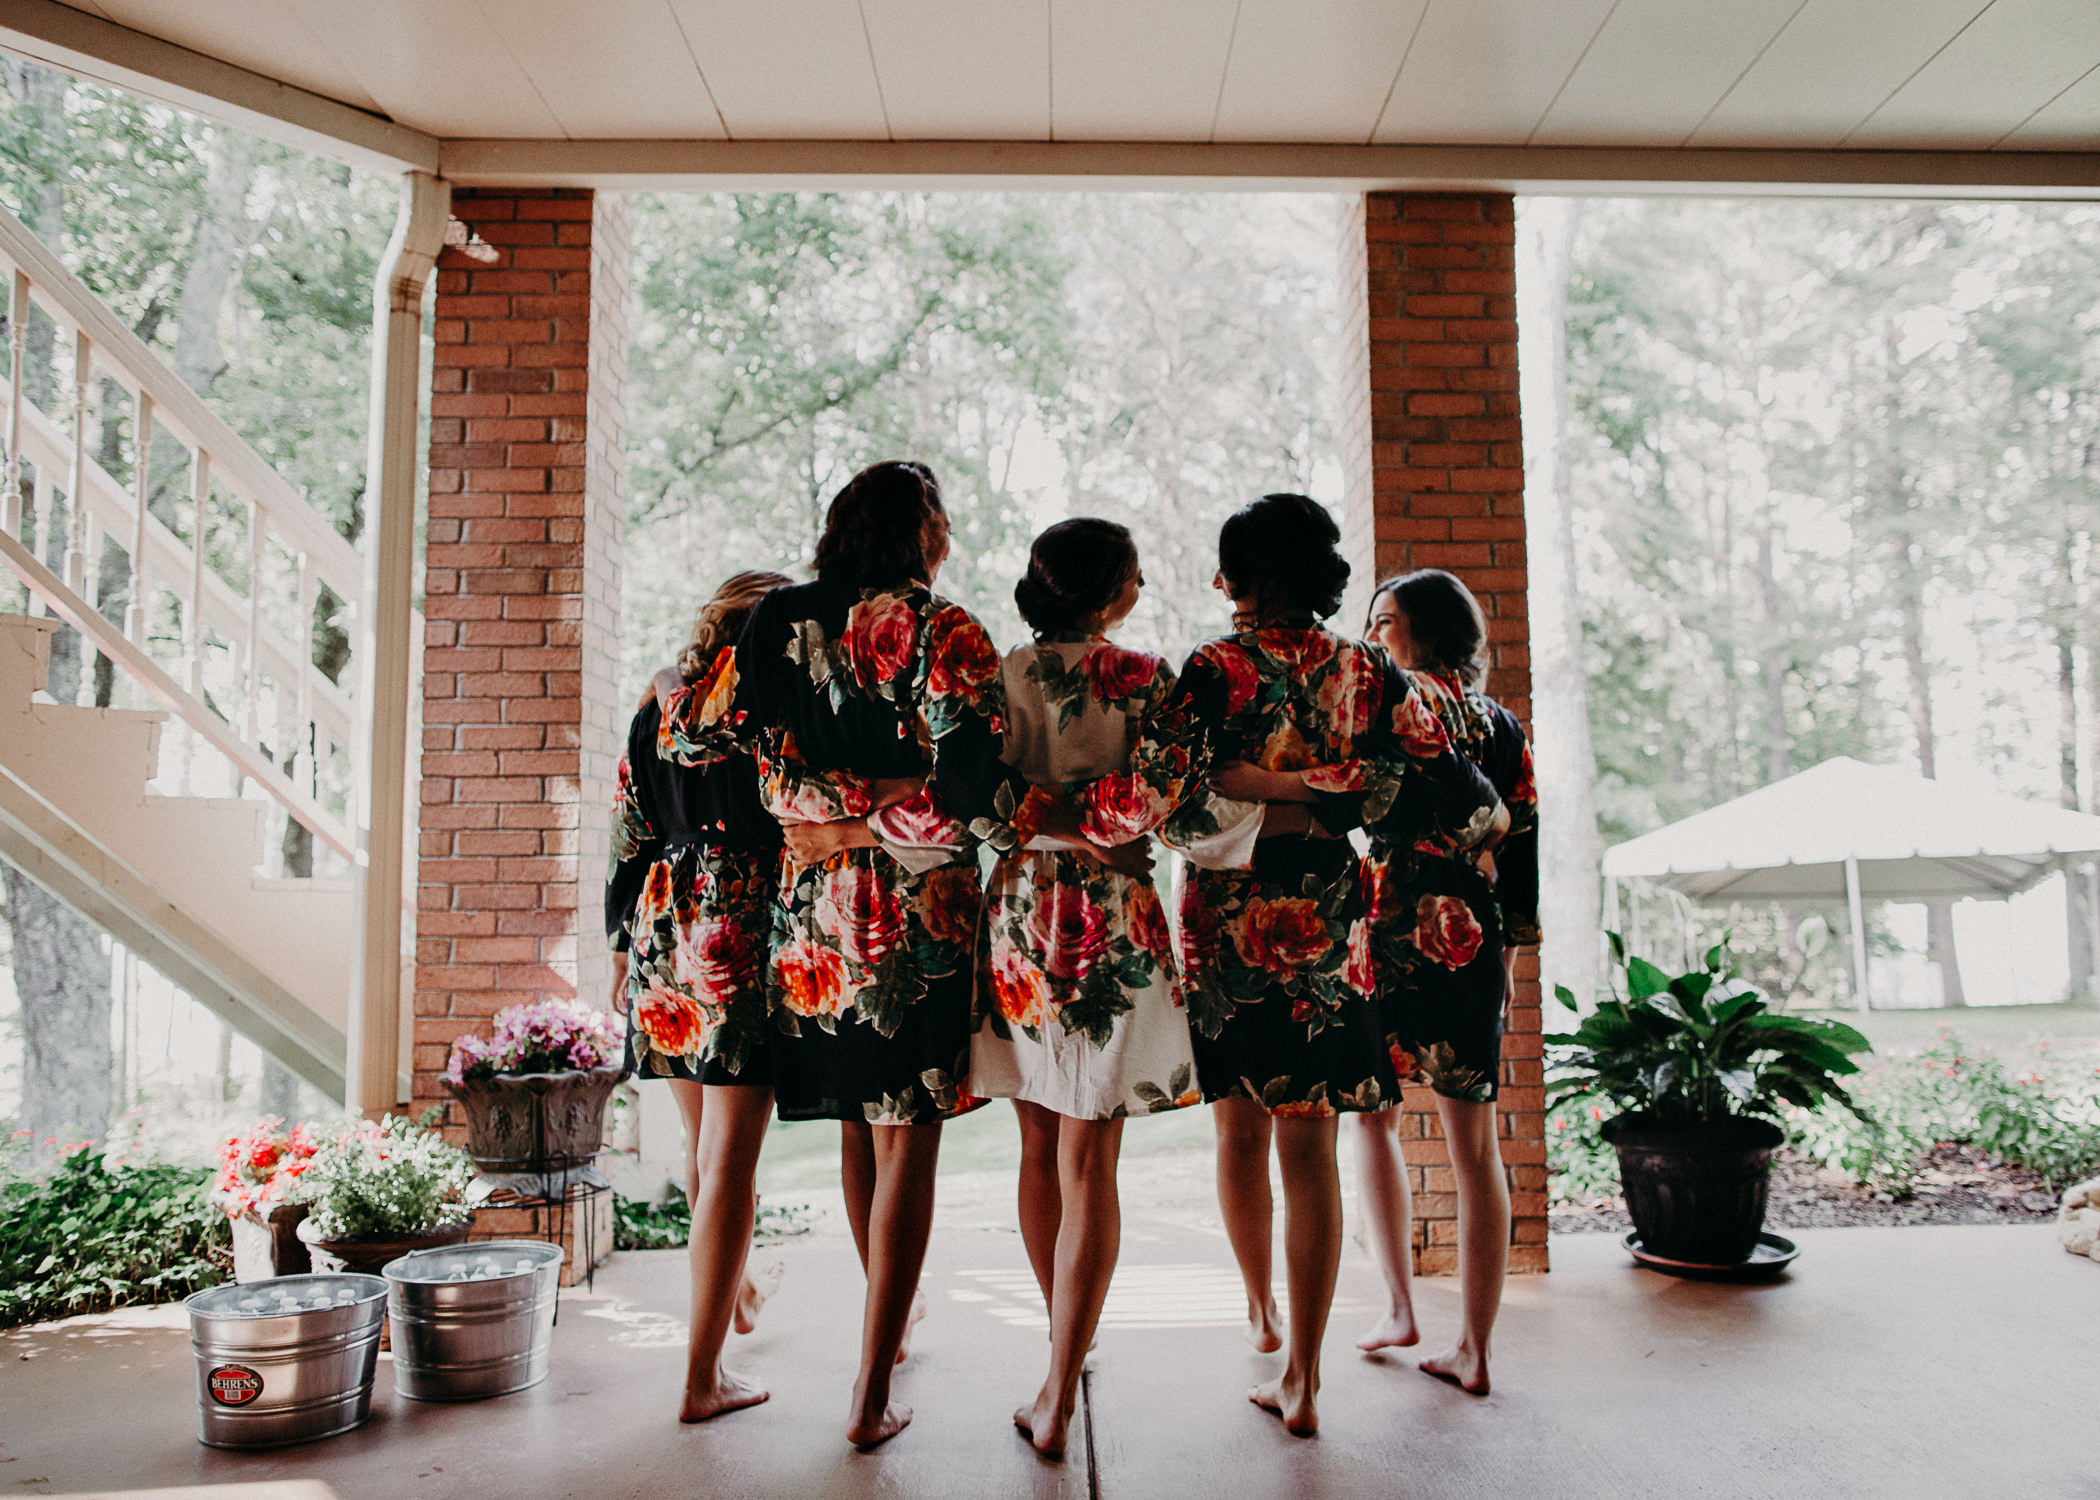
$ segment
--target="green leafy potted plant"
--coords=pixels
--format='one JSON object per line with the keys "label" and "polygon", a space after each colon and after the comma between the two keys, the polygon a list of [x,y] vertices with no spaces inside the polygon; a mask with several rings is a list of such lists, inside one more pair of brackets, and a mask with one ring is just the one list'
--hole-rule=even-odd
{"label": "green leafy potted plant", "polygon": [[594,1164],[604,1144],[606,1109],[614,1087],[629,1075],[621,1064],[622,1042],[609,1013],[575,1001],[545,1000],[510,1006],[496,1015],[489,1038],[469,1034],[455,1039],[443,1081],[467,1113],[468,1153],[485,1178],[476,1194],[507,1190],[527,1198],[559,1199],[572,1185],[603,1189],[610,1184]]}
{"label": "green leafy potted plant", "polygon": [[[1766,1209],[1771,1155],[1785,1137],[1773,1118],[1787,1104],[1810,1110],[1830,1099],[1860,1113],[1838,1079],[1859,1071],[1850,1055],[1871,1050],[1866,1037],[1840,1022],[1779,1013],[1727,961],[1727,939],[1706,951],[1701,966],[1672,977],[1644,958],[1629,957],[1618,933],[1608,938],[1624,991],[1604,1001],[1571,1032],[1547,1037],[1549,1106],[1591,1099],[1618,1108],[1601,1129],[1618,1155],[1627,1207],[1644,1252],[1658,1259],[1704,1267],[1742,1266],[1756,1249]],[[1573,1012],[1578,1004],[1565,986],[1555,986],[1558,999]]]}
{"label": "green leafy potted plant", "polygon": [[474,1169],[466,1154],[433,1131],[409,1119],[390,1115],[377,1122],[361,1121],[320,1144],[285,1196],[308,1206],[309,1214],[297,1231],[314,1253],[315,1270],[375,1274],[387,1261],[410,1251],[460,1243],[467,1238],[474,1214],[463,1198]]}

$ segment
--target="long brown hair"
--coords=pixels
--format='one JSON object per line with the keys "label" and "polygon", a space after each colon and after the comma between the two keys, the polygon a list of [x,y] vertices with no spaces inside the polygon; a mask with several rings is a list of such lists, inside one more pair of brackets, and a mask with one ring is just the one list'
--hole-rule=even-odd
{"label": "long brown hair", "polygon": [[761,597],[777,588],[793,584],[792,578],[776,572],[752,569],[730,576],[696,613],[688,642],[678,656],[677,667],[687,684],[698,680],[722,648],[733,643]]}
{"label": "long brown hair", "polygon": [[1456,678],[1468,687],[1480,689],[1486,681],[1488,666],[1485,617],[1472,592],[1454,575],[1442,569],[1426,568],[1381,580],[1372,594],[1372,612],[1380,595],[1390,595],[1405,616],[1422,667]]}
{"label": "long brown hair", "polygon": [[926,580],[925,531],[930,519],[945,514],[939,485],[928,465],[914,461],[894,460],[877,463],[860,471],[832,500],[813,558],[813,570],[820,580],[857,587],[893,585]]}

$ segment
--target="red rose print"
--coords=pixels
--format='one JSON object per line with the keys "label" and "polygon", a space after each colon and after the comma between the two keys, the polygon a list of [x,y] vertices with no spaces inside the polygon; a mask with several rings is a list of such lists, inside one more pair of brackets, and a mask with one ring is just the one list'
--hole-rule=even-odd
{"label": "red rose print", "polygon": [[965,946],[973,941],[982,909],[982,893],[976,868],[973,864],[943,867],[929,874],[922,885],[917,900],[919,918],[928,935],[936,941]]}
{"label": "red rose print", "polygon": [[1164,910],[1154,889],[1149,883],[1132,887],[1126,908],[1129,930],[1132,942],[1164,968],[1171,962],[1171,941]]}
{"label": "red rose print", "polygon": [[964,836],[962,825],[948,815],[937,794],[928,786],[907,800],[875,812],[869,819],[871,829],[881,838],[906,847],[941,848],[960,846]]}
{"label": "red rose print", "polygon": [[636,1027],[648,1039],[655,1050],[671,1055],[692,1056],[700,1050],[707,1030],[703,1013],[691,998],[652,979],[634,1009]]}
{"label": "red rose print", "polygon": [[1211,641],[1199,648],[1196,658],[1216,667],[1226,681],[1226,708],[1228,713],[1237,713],[1251,701],[1259,684],[1259,670],[1249,655],[1240,647],[1230,641]]}
{"label": "red rose print", "polygon": [[1368,997],[1375,994],[1377,978],[1371,945],[1372,920],[1368,916],[1352,923],[1343,973],[1344,984]]}
{"label": "red rose print", "polygon": [[1080,822],[1084,836],[1104,844],[1123,844],[1152,831],[1163,820],[1170,809],[1165,799],[1148,781],[1134,774],[1116,774],[1102,777],[1086,790]]}
{"label": "red rose print", "polygon": [[1002,937],[995,942],[992,955],[991,980],[995,1001],[1002,1015],[1012,1024],[1038,1029],[1046,1025],[1052,1014],[1048,1001],[1048,987],[1044,977],[1027,953]]}
{"label": "red rose print", "polygon": [[1398,1078],[1404,1082],[1415,1078],[1420,1070],[1420,1063],[1414,1055],[1396,1042],[1389,1045],[1389,1053],[1394,1070]]}
{"label": "red rose print", "polygon": [[901,906],[888,879],[865,866],[849,865],[830,872],[813,913],[819,928],[838,941],[844,955],[858,964],[878,964],[898,947],[903,937],[904,922]]}
{"label": "red rose print", "polygon": [[1320,960],[1333,944],[1314,902],[1301,897],[1251,901],[1232,928],[1233,944],[1245,965],[1286,977]]}
{"label": "red rose print", "polygon": [[1319,690],[1316,701],[1319,712],[1332,731],[1349,736],[1360,735],[1369,729],[1383,682],[1382,673],[1374,671],[1369,654],[1361,649],[1353,648],[1341,652]]}
{"label": "red rose print", "polygon": [[958,694],[974,703],[984,687],[1000,674],[1000,656],[985,631],[965,610],[951,606],[936,615],[928,627],[929,672],[928,691],[935,696]]}
{"label": "red rose print", "polygon": [[1102,645],[1088,654],[1083,665],[1091,696],[1101,703],[1118,703],[1133,697],[1149,686],[1158,675],[1163,659],[1146,653],[1125,650],[1111,645]]}
{"label": "red rose print", "polygon": [[1531,749],[1526,745],[1522,751],[1518,778],[1515,786],[1506,801],[1513,804],[1535,804],[1537,800]]}
{"label": "red rose print", "polygon": [[645,927],[672,914],[673,890],[671,866],[670,861],[659,861],[650,868],[636,913],[637,927]]}
{"label": "red rose print", "polygon": [[1464,967],[1478,954],[1483,938],[1482,929],[1469,907],[1463,900],[1451,896],[1423,895],[1418,902],[1416,927],[1409,939],[1425,956],[1453,970]]}
{"label": "red rose print", "polygon": [[1366,783],[1366,773],[1361,760],[1352,759],[1337,764],[1303,767],[1303,780],[1310,789],[1326,792],[1345,792],[1361,790]]}
{"label": "red rose print", "polygon": [[1335,653],[1336,639],[1321,629],[1274,629],[1261,632],[1258,638],[1263,649],[1289,669],[1295,677],[1308,678]]}
{"label": "red rose print", "polygon": [[1179,908],[1180,950],[1185,970],[1193,973],[1214,966],[1221,948],[1224,932],[1224,924],[1219,914],[1202,896],[1192,881],[1184,887]]}
{"label": "red rose print", "polygon": [[871,810],[872,802],[864,779],[849,772],[832,772],[820,777],[798,776],[794,763],[785,757],[778,760],[762,760],[760,767],[763,783],[763,798],[769,811],[781,822],[820,823],[864,816]]}
{"label": "red rose print", "polygon": [[800,934],[776,952],[774,960],[776,974],[782,990],[784,1007],[797,1015],[816,1016],[837,1014],[841,1009],[847,974],[846,960],[836,951],[810,940],[806,934]]}
{"label": "red rose print", "polygon": [[910,659],[917,640],[918,618],[905,598],[892,594],[878,594],[851,607],[842,642],[846,659],[857,681],[866,688],[893,681]]}
{"label": "red rose print", "polygon": [[674,955],[674,976],[679,984],[706,1003],[718,1008],[732,1002],[758,980],[760,955],[739,924],[719,919],[695,923],[682,931]]}
{"label": "red rose print", "polygon": [[1442,754],[1450,749],[1450,740],[1442,722],[1432,710],[1423,694],[1417,691],[1409,693],[1393,710],[1393,731],[1404,751],[1417,758],[1428,759]]}
{"label": "red rose print", "polygon": [[1081,886],[1054,884],[1040,889],[1027,923],[1027,936],[1051,976],[1067,980],[1082,979],[1106,953],[1108,938],[1106,911],[1089,897]]}

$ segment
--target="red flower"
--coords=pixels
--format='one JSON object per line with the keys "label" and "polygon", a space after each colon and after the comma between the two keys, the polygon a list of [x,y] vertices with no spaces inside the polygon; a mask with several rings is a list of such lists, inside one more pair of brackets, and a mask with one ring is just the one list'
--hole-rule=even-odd
{"label": "red flower", "polygon": [[704,1014],[691,998],[652,979],[634,1009],[635,1025],[657,1051],[678,1056],[696,1056],[704,1041],[707,1029]]}
{"label": "red flower", "polygon": [[1311,766],[1303,768],[1303,779],[1307,787],[1319,791],[1334,793],[1362,790],[1367,780],[1362,760],[1351,759],[1335,764]]}
{"label": "red flower", "polygon": [[1528,744],[1522,748],[1519,773],[1515,786],[1505,801],[1514,804],[1537,804],[1537,794],[1535,784],[1532,753]]}
{"label": "red flower", "polygon": [[1412,690],[1393,710],[1393,731],[1403,750],[1417,758],[1429,760],[1450,750],[1450,740],[1443,724],[1420,692]]}
{"label": "red flower", "polygon": [[991,977],[994,999],[1002,1015],[1012,1024],[1039,1029],[1046,1025],[1052,1014],[1048,999],[1048,986],[1042,973],[1027,954],[1002,936],[995,942],[992,955]]}
{"label": "red flower", "polygon": [[1257,636],[1261,647],[1271,656],[1286,666],[1295,677],[1308,678],[1335,653],[1337,638],[1320,628],[1266,629]]}
{"label": "red flower", "polygon": [[810,940],[806,934],[799,934],[775,953],[774,964],[785,1008],[797,1015],[815,1016],[837,1014],[841,1009],[847,974],[846,960],[836,951]]}
{"label": "red flower", "polygon": [[1180,946],[1185,970],[1191,973],[1213,966],[1221,949],[1225,925],[1219,914],[1202,895],[1192,880],[1183,889],[1179,910]]}
{"label": "red flower", "polygon": [[916,904],[920,922],[930,937],[937,941],[965,946],[974,940],[983,904],[977,869],[974,863],[944,867],[931,872],[921,885]]}
{"label": "red flower", "polygon": [[1382,921],[1393,914],[1393,876],[1390,864],[1382,859],[1367,859],[1360,865],[1360,883],[1365,905],[1365,920],[1374,923]]}
{"label": "red flower", "polygon": [[963,609],[948,605],[929,622],[929,661],[928,692],[937,697],[958,694],[974,703],[985,686],[998,677],[1001,666],[999,654],[981,625]]}
{"label": "red flower", "polygon": [[673,891],[671,865],[669,861],[659,861],[652,866],[647,877],[636,915],[636,925],[645,927],[669,915],[673,907]]}
{"label": "red flower", "polygon": [[1027,922],[1027,937],[1053,977],[1070,980],[1083,978],[1106,953],[1108,940],[1106,912],[1088,897],[1082,886],[1055,884],[1040,890]]}
{"label": "red flower", "polygon": [[1084,791],[1081,830],[1089,838],[1108,844],[1126,843],[1156,828],[1171,809],[1164,796],[1142,777],[1128,772],[1103,776]]}
{"label": "red flower", "polygon": [[819,823],[867,815],[873,805],[864,779],[847,771],[831,772],[822,777],[803,777],[792,775],[787,761],[763,761],[764,797],[768,810],[781,822]]}
{"label": "red flower", "polygon": [[877,836],[904,846],[932,848],[958,846],[963,842],[964,830],[961,824],[948,815],[937,794],[929,786],[904,801],[870,814],[870,826]]}
{"label": "red flower", "polygon": [[1236,713],[1252,700],[1259,684],[1260,676],[1258,668],[1246,651],[1231,641],[1214,640],[1206,643],[1197,650],[1196,659],[1206,662],[1218,670],[1226,682],[1226,708],[1228,713]]}
{"label": "red flower", "polygon": [[857,681],[866,686],[890,683],[910,660],[918,636],[918,618],[907,600],[894,594],[879,594],[851,607],[842,642],[846,659]]}
{"label": "red flower", "polygon": [[1314,902],[1306,897],[1251,901],[1232,929],[1233,944],[1245,965],[1287,977],[1321,959],[1333,944]]}
{"label": "red flower", "polygon": [[1171,941],[1163,908],[1153,887],[1148,884],[1139,884],[1132,887],[1126,906],[1130,936],[1134,944],[1164,968],[1171,962]]}
{"label": "red flower", "polygon": [[1272,1117],[1287,1118],[1326,1118],[1336,1114],[1333,1108],[1324,1098],[1282,1102],[1267,1110]]}
{"label": "red flower", "polygon": [[1367,732],[1383,685],[1383,673],[1374,667],[1368,650],[1353,646],[1337,655],[1333,668],[1321,685],[1316,700],[1319,711],[1333,732],[1353,736]]}
{"label": "red flower", "polygon": [[674,974],[678,983],[715,1006],[724,1006],[748,990],[759,978],[760,954],[740,924],[720,919],[697,923],[682,931],[674,955]]}
{"label": "red flower", "polygon": [[1454,970],[1464,967],[1478,954],[1483,938],[1482,930],[1467,903],[1455,897],[1425,894],[1418,902],[1416,927],[1409,939],[1425,956]]}
{"label": "red flower", "polygon": [[1147,653],[1126,650],[1112,645],[1102,645],[1088,654],[1083,665],[1092,698],[1104,703],[1117,703],[1132,697],[1146,688],[1155,680],[1163,663],[1161,658]]}
{"label": "red flower", "polygon": [[860,964],[876,965],[900,945],[905,931],[902,907],[888,878],[865,866],[849,865],[829,872],[814,912],[818,927],[837,940],[846,957]]}
{"label": "red flower", "polygon": [[1372,921],[1367,917],[1351,924],[1346,960],[1343,972],[1343,980],[1349,987],[1368,997],[1375,994],[1377,978],[1371,946]]}
{"label": "red flower", "polygon": [[[1416,1078],[1420,1071],[1420,1063],[1411,1052],[1395,1042],[1389,1045],[1389,1053],[1396,1076],[1403,1082]],[[1556,1128],[1565,1128],[1560,1122],[1556,1121]]]}

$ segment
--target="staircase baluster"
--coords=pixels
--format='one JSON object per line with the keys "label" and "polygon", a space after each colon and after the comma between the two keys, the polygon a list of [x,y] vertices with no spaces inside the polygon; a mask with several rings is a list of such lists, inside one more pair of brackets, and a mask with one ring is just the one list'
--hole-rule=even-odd
{"label": "staircase baluster", "polygon": [[7,421],[7,454],[4,495],[0,495],[0,504],[4,504],[4,523],[9,534],[20,535],[23,501],[21,443],[21,414],[26,356],[26,340],[30,303],[30,283],[26,274],[17,268],[13,275],[9,306],[9,343],[10,347],[9,406]]}
{"label": "staircase baluster", "polygon": [[203,620],[204,581],[207,543],[206,533],[211,479],[209,453],[200,447],[194,452],[192,468],[192,567],[187,615],[187,642],[189,691],[201,701],[204,693],[203,681],[205,644]]}
{"label": "staircase baluster", "polygon": [[127,610],[126,633],[131,640],[143,647],[146,642],[149,577],[146,565],[146,544],[148,531],[150,480],[150,460],[154,414],[153,398],[142,386],[137,395],[135,411],[134,508],[129,565],[130,571],[129,605]]}
{"label": "staircase baluster", "polygon": [[316,581],[309,554],[302,550],[298,557],[298,625],[294,632],[296,709],[295,720],[297,735],[306,756],[309,792],[317,791],[317,764],[321,738],[313,724],[312,656],[313,618],[317,600]]}
{"label": "staircase baluster", "polygon": [[[251,497],[248,503],[248,521],[250,542],[248,614],[245,653],[246,739],[253,744],[259,740],[261,715],[260,710],[261,669],[260,650],[262,585],[265,556],[267,522],[265,513],[258,502]],[[247,787],[243,777],[243,793]]]}
{"label": "staircase baluster", "polygon": [[72,447],[67,486],[68,524],[67,547],[63,557],[62,576],[69,589],[84,596],[87,508],[84,502],[93,353],[91,342],[85,330],[76,328],[74,341]]}

